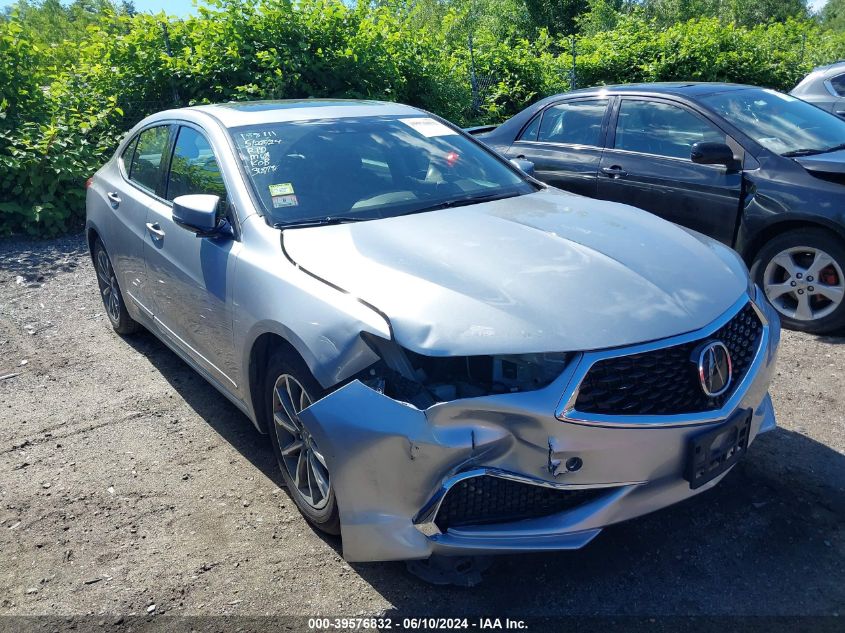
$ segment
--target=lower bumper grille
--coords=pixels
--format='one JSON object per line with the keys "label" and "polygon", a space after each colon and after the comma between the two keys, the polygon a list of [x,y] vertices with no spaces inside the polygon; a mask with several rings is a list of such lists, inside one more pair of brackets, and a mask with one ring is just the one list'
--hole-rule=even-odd
{"label": "lower bumper grille", "polygon": [[[643,353],[600,360],[591,367],[581,384],[574,408],[580,412],[615,415],[660,415],[701,412],[720,408],[731,396],[735,388],[744,378],[760,345],[763,329],[763,325],[751,303],[747,303],[732,319],[711,335],[700,340]],[[728,349],[733,363],[733,378],[730,389],[722,395],[714,398],[708,397],[701,388],[695,363],[692,359],[693,353],[700,344],[711,340],[720,340]]]}
{"label": "lower bumper grille", "polygon": [[449,489],[438,510],[435,520],[437,526],[443,533],[450,527],[512,522],[518,520],[547,516],[577,507],[606,493],[607,489],[564,490],[529,484],[493,476],[485,475],[461,480]]}

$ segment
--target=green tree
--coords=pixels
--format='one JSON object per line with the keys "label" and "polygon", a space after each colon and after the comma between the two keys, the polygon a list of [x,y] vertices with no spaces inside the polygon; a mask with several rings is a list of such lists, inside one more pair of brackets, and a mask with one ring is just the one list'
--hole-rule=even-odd
{"label": "green tree", "polygon": [[706,18],[718,18],[724,22],[750,27],[767,22],[782,22],[790,18],[804,19],[808,17],[807,0],[644,0],[642,7],[647,17],[662,26],[668,26],[693,19]]}
{"label": "green tree", "polygon": [[614,29],[622,18],[624,20],[623,5],[623,0],[588,0],[588,10],[577,19],[577,25],[579,33],[587,36]]}
{"label": "green tree", "polygon": [[539,28],[546,29],[552,36],[568,35],[574,33],[577,28],[577,19],[589,9],[589,0],[525,0],[528,11],[534,24]]}
{"label": "green tree", "polygon": [[40,48],[45,55],[62,67],[77,60],[78,48],[88,37],[88,28],[109,21],[115,20],[122,15],[133,15],[135,10],[133,2],[124,0],[118,3],[111,0],[75,0],[67,5],[58,0],[19,0],[4,10],[4,16],[7,21],[13,16],[28,34],[36,46]]}
{"label": "green tree", "polygon": [[845,30],[845,0],[828,0],[821,12],[821,18],[824,25],[832,29],[841,31]]}

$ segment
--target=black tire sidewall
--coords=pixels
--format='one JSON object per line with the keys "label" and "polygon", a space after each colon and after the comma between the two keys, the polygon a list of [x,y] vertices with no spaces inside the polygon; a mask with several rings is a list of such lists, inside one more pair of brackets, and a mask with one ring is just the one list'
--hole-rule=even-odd
{"label": "black tire sidewall", "polygon": [[289,495],[294,501],[301,512],[311,523],[321,530],[330,534],[339,534],[339,516],[333,485],[331,488],[328,502],[325,507],[319,510],[314,509],[301,497],[283,463],[281,452],[273,418],[273,390],[278,377],[288,373],[299,381],[314,402],[324,394],[322,388],[302,361],[289,353],[278,352],[269,357],[262,387],[263,396],[262,401],[267,432]]}
{"label": "black tire sidewall", "polygon": [[[757,285],[763,288],[763,275],[768,264],[776,255],[790,248],[804,246],[822,250],[835,259],[843,271],[845,271],[845,243],[836,236],[822,229],[801,229],[779,235],[767,242],[759,251],[755,257],[750,270],[753,279]],[[797,320],[784,315],[778,311],[783,326],[790,329],[817,334],[826,334],[845,328],[845,301],[843,301],[835,311],[823,318],[811,321]]]}
{"label": "black tire sidewall", "polygon": [[139,327],[137,322],[129,315],[123,296],[118,283],[118,297],[120,305],[119,316],[117,321],[114,320],[103,299],[102,294],[102,288],[100,288],[100,279],[97,270],[99,253],[103,252],[108,260],[113,275],[114,269],[110,257],[101,240],[98,237],[95,241],[93,251],[93,261],[102,303],[107,317],[114,331],[121,335],[125,335],[135,333]]}

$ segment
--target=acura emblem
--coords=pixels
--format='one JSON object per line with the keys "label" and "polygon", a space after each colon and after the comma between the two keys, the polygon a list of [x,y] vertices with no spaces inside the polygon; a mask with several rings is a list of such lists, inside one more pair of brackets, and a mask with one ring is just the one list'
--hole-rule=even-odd
{"label": "acura emblem", "polygon": [[717,397],[725,393],[731,385],[732,377],[732,363],[729,351],[721,341],[712,341],[699,348],[697,359],[693,359],[697,364],[699,378],[702,390],[709,397]]}

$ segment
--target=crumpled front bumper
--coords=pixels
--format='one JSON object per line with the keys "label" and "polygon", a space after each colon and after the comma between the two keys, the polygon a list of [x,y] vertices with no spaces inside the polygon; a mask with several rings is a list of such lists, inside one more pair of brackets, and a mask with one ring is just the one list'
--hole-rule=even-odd
{"label": "crumpled front bumper", "polygon": [[[458,400],[421,410],[390,398],[354,380],[306,409],[299,415],[314,436],[327,461],[339,507],[344,557],[351,562],[426,558],[433,554],[470,555],[581,548],[605,527],[670,505],[714,486],[724,475],[694,490],[683,476],[690,437],[727,419],[735,410],[753,410],[749,440],[775,427],[773,407],[767,391],[774,365],[780,333],[778,318],[769,305],[759,299],[755,304],[764,326],[760,345],[746,376],[721,410],[691,417],[657,416],[620,425],[612,417],[602,420],[568,420],[566,406],[578,385],[572,381],[589,361],[589,353],[573,361],[559,378],[541,390]],[[498,524],[450,528],[442,533],[433,521],[445,491],[464,478],[489,475],[560,489],[607,489],[579,506],[553,515]],[[582,466],[572,473],[562,466],[577,456]],[[687,336],[705,336],[716,329],[717,323]],[[674,337],[658,344],[672,345]]]}

